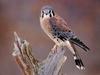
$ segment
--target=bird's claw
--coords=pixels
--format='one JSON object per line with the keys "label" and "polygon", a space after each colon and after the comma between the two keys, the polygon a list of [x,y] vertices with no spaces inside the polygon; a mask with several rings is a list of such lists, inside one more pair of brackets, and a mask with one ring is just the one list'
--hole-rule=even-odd
{"label": "bird's claw", "polygon": [[52,53],[56,53],[57,51],[57,45],[53,45],[55,46],[51,49],[52,51]]}

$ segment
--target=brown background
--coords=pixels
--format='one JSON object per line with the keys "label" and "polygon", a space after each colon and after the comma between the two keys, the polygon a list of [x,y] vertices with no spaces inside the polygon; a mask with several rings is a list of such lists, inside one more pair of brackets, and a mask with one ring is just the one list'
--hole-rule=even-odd
{"label": "brown background", "polygon": [[22,73],[19,68],[16,64],[14,59],[11,54],[13,51],[13,45],[14,39],[13,32],[15,31],[23,38],[30,42],[31,45],[33,49],[34,55],[40,60],[41,60],[45,59],[49,52],[52,47],[53,47],[54,43],[45,35],[40,26],[39,21],[40,10],[42,6],[47,5],[51,5],[59,15],[63,17],[71,26],[70,26],[73,31],[91,48],[91,51],[86,53],[82,49],[78,48],[77,48],[81,56],[86,67],[86,70],[82,71],[78,70],[75,66],[72,55],[71,54],[69,50],[68,51],[67,49],[65,54],[67,55],[68,59],[64,65],[63,71],[64,75],[100,75],[100,0],[0,0],[0,75],[22,75]]}

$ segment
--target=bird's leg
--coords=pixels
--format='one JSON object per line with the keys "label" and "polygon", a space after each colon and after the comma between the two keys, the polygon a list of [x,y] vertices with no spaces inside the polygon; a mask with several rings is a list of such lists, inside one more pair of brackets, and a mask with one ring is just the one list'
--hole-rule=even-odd
{"label": "bird's leg", "polygon": [[57,50],[57,45],[55,44],[52,49],[51,49],[54,54]]}

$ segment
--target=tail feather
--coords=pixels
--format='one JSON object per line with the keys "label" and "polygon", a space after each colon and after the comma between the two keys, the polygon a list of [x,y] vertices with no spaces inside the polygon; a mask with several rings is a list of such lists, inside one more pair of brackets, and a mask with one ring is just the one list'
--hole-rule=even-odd
{"label": "tail feather", "polygon": [[75,63],[77,68],[83,70],[84,68],[85,70],[84,65],[81,59],[75,56],[74,57]]}
{"label": "tail feather", "polygon": [[83,70],[84,68],[85,70],[84,65],[76,49],[73,43],[69,41],[66,41],[67,46],[72,53],[74,57],[75,63],[77,68]]}
{"label": "tail feather", "polygon": [[70,41],[80,47],[86,51],[90,50],[84,43],[77,38],[71,38]]}

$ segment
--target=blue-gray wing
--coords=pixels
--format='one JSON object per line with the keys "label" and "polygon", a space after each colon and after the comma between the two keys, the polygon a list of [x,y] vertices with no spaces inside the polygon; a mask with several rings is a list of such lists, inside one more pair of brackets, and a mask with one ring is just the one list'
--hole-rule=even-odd
{"label": "blue-gray wing", "polygon": [[52,30],[52,34],[63,41],[66,41],[67,40],[80,47],[86,51],[90,50],[77,36],[67,27],[66,22],[61,19],[53,18],[50,20],[50,24],[52,27],[51,26]]}
{"label": "blue-gray wing", "polygon": [[90,50],[78,37],[72,32],[71,31],[67,32],[57,31],[54,33],[54,35],[63,41],[66,41],[67,40],[80,47],[86,51]]}

